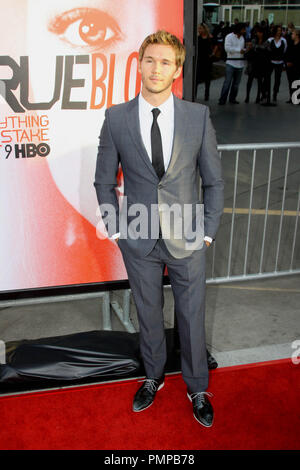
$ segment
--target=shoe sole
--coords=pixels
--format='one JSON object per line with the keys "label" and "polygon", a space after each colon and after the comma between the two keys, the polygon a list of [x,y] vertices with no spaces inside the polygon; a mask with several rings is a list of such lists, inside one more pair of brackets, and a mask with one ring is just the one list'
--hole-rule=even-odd
{"label": "shoe sole", "polygon": [[[139,410],[136,410],[133,408],[134,413],[135,412],[141,412],[147,409],[153,404],[154,400],[149,404],[149,405]],[[164,387],[164,381],[158,388],[156,393],[161,389]]]}
{"label": "shoe sole", "polygon": [[[213,420],[212,423],[209,425],[205,424],[198,419],[194,413],[193,414],[193,415],[196,421],[203,426],[208,428],[212,426],[213,424]],[[192,400],[189,394],[187,392],[188,399],[189,397],[190,402],[192,402]]]}

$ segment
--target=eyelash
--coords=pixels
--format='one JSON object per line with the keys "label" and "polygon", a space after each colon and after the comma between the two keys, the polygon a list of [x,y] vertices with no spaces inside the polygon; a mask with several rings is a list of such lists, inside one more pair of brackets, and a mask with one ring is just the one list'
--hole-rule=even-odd
{"label": "eyelash", "polygon": [[[122,34],[116,21],[108,14],[98,9],[88,8],[78,8],[63,13],[63,14],[57,16],[49,23],[48,28],[49,31],[54,33],[59,36],[63,40],[71,45],[79,48],[104,49],[122,39]],[[75,44],[63,37],[69,27],[76,24],[76,22],[80,22],[79,27],[85,23],[93,27],[98,26],[98,37],[99,33],[104,32],[104,36],[100,37],[95,41],[90,43],[81,36],[81,32],[78,29],[77,34],[80,38],[78,39],[86,44]],[[106,39],[108,31],[113,31],[113,36]]]}

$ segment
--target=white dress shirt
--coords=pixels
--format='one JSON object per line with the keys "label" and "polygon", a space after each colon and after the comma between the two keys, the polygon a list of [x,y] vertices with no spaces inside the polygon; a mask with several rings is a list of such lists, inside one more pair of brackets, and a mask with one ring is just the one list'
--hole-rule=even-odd
{"label": "white dress shirt", "polygon": [[[236,68],[243,68],[246,60],[242,60],[243,56],[240,51],[245,48],[245,41],[243,36],[238,37],[235,33],[229,33],[225,38],[224,46],[227,56],[226,64]],[[233,60],[229,60],[232,58]]]}
{"label": "white dress shirt", "polygon": [[[174,100],[172,92],[168,99],[158,107],[160,114],[158,115],[157,122],[161,133],[164,163],[165,171],[167,170],[171,157],[174,133]],[[139,98],[139,120],[142,139],[150,159],[152,162],[151,135],[151,129],[153,121],[153,116],[152,111],[155,107],[147,102],[140,93]]]}
{"label": "white dress shirt", "polygon": [[[173,147],[174,129],[174,98],[172,92],[168,99],[159,106],[157,107],[160,111],[157,120],[161,135],[165,170],[166,171],[170,162]],[[139,119],[141,135],[142,139],[150,160],[152,161],[151,140],[151,129],[153,121],[153,116],[152,111],[155,107],[144,99],[141,93],[139,95]],[[115,239],[119,237],[121,233],[117,233],[110,238]],[[211,243],[212,239],[206,236],[204,239]]]}

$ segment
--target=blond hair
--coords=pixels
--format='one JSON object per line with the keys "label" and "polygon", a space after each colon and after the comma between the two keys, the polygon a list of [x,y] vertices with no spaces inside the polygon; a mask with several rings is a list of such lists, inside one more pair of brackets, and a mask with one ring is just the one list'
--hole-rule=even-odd
{"label": "blond hair", "polygon": [[172,47],[175,52],[175,58],[176,66],[180,68],[183,64],[185,59],[186,51],[184,46],[178,38],[174,35],[164,30],[160,30],[155,33],[151,34],[145,38],[139,49],[139,60],[142,61],[147,46],[155,44],[167,45]]}
{"label": "blond hair", "polygon": [[210,38],[210,31],[206,23],[202,23],[198,25],[198,32],[199,30],[200,25],[205,31],[206,33]]}

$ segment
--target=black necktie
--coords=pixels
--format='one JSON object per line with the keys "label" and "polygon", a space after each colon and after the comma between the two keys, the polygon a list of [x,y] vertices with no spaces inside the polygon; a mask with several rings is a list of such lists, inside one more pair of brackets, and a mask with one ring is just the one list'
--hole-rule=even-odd
{"label": "black necktie", "polygon": [[161,111],[157,108],[152,109],[153,117],[153,121],[151,129],[151,138],[152,160],[152,164],[156,172],[159,179],[161,179],[165,172],[163,155],[162,142],[160,130],[157,122],[157,118]]}

